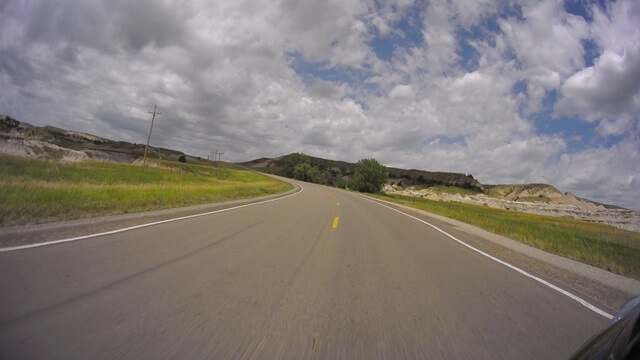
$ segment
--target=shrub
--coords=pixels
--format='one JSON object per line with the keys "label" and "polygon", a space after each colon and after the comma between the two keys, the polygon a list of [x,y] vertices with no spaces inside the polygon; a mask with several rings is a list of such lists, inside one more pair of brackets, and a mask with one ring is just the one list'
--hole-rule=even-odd
{"label": "shrub", "polygon": [[305,181],[310,181],[309,177],[311,169],[311,166],[307,163],[300,163],[295,166],[293,173],[293,178],[298,180]]}
{"label": "shrub", "polygon": [[178,159],[179,162],[186,163],[187,161],[186,156],[184,155],[180,155]]}
{"label": "shrub", "polygon": [[385,166],[382,165],[374,159],[361,159],[356,165],[352,186],[355,190],[363,192],[376,193],[381,191],[384,186],[388,181],[388,172]]}
{"label": "shrub", "polygon": [[310,158],[306,155],[302,153],[293,153],[286,158],[284,167],[283,171],[283,175],[290,178],[296,178],[294,171],[296,167],[300,164],[305,164],[310,165]]}

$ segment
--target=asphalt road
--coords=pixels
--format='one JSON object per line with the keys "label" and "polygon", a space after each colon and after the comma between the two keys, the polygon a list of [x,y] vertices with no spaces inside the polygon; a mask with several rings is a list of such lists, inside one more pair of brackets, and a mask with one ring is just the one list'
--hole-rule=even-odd
{"label": "asphalt road", "polygon": [[564,359],[609,321],[558,292],[469,249],[420,222],[349,193],[306,183],[303,192],[280,200],[213,214],[67,243],[0,253],[0,359],[380,359]]}

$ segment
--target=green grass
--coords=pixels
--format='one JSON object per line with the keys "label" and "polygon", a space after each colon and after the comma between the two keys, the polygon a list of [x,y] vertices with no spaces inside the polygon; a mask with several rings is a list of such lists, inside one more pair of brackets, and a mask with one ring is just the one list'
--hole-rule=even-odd
{"label": "green grass", "polygon": [[127,164],[87,161],[76,164],[67,164],[0,155],[0,226],[6,226],[137,212],[254,197],[282,192],[292,189],[291,185],[257,173],[234,169],[230,166],[218,168],[185,163],[163,161],[164,168],[143,167]]}
{"label": "green grass", "polygon": [[476,195],[483,193],[479,190],[473,189],[469,189],[453,186],[436,185],[430,186],[424,186],[416,185],[418,186],[413,186],[416,190],[427,189],[433,190],[437,193],[457,194],[462,195]]}
{"label": "green grass", "polygon": [[640,279],[640,233],[622,230],[611,226],[571,219],[536,215],[468,204],[433,201],[421,198],[417,198],[414,206],[412,197],[388,194],[378,194],[374,197],[418,208],[436,214],[462,221],[498,234],[503,235],[534,247],[616,273]]}

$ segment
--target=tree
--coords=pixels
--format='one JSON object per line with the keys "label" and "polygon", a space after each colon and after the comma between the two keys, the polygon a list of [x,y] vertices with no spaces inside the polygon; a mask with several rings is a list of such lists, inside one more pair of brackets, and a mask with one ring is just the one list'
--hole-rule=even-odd
{"label": "tree", "polygon": [[322,183],[321,177],[321,173],[318,167],[316,166],[311,166],[308,171],[307,174],[307,181],[309,181],[315,183]]}
{"label": "tree", "polygon": [[311,170],[311,165],[307,163],[300,163],[295,166],[293,174],[293,178],[298,180],[305,181],[310,181],[309,177]]}
{"label": "tree", "polygon": [[356,165],[355,172],[352,184],[355,189],[362,192],[376,193],[381,191],[384,186],[388,181],[388,172],[385,166],[382,165],[372,158],[373,159],[361,159]]}
{"label": "tree", "polygon": [[295,178],[294,171],[297,165],[301,164],[305,164],[305,163],[310,165],[310,158],[306,155],[302,153],[292,153],[286,158],[285,163],[283,170],[283,175],[290,178]]}
{"label": "tree", "polygon": [[317,169],[317,174],[314,181],[316,183],[324,185],[328,185],[332,183],[332,179],[333,177],[332,173],[328,170],[327,169],[321,170],[319,168],[315,168]]}
{"label": "tree", "polygon": [[180,155],[178,159],[179,162],[186,163],[187,161],[186,156],[184,155]]}

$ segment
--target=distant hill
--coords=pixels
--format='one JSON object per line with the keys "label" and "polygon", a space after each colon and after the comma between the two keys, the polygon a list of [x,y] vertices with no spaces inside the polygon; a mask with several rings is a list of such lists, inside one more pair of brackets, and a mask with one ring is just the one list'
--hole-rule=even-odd
{"label": "distant hill", "polygon": [[[48,158],[60,161],[72,161],[84,159],[93,159],[132,163],[143,156],[145,145],[123,141],[116,141],[85,133],[63,129],[51,126],[40,127],[0,114],[0,140],[4,140],[0,148],[0,152],[4,153],[41,158]],[[181,156],[186,156],[183,152],[175,150],[150,146],[148,157],[153,158],[160,156],[164,159],[170,159],[175,161]],[[199,159],[193,156],[193,160]]]}
{"label": "distant hill", "polygon": [[[394,185],[398,184],[406,186],[415,185],[431,186],[436,185],[452,186],[483,191],[483,186],[469,174],[441,172],[433,172],[422,170],[410,169],[410,170],[388,167],[390,180]],[[318,167],[322,171],[328,171],[333,175],[344,179],[348,179],[352,177],[355,170],[356,164],[343,161],[332,160],[309,156],[311,164]],[[282,170],[290,154],[275,158],[262,158],[242,163],[239,165],[270,173],[280,175],[282,174]]]}
{"label": "distant hill", "polygon": [[[385,191],[408,194],[432,194],[434,199],[449,198],[452,191],[456,194],[455,188],[468,189],[479,194],[483,194],[490,198],[504,200],[517,203],[530,203],[571,205],[584,210],[595,210],[599,208],[616,209],[622,209],[616,206],[603,204],[577,197],[569,193],[563,193],[551,185],[545,184],[502,184],[496,185],[482,184],[470,174],[442,172],[435,172],[422,170],[388,167],[390,182]],[[353,176],[356,164],[343,161],[332,160],[309,156],[311,165],[316,166],[322,171],[328,172],[332,177],[347,181]],[[291,154],[274,158],[261,158],[238,164],[260,171],[283,176],[283,168]],[[441,186],[453,188],[448,190]]]}

